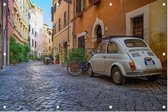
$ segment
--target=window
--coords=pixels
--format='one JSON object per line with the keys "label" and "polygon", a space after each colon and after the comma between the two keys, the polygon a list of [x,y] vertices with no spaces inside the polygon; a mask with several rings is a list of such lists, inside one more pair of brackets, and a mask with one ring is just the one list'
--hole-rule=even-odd
{"label": "window", "polygon": [[51,47],[49,47],[49,52],[51,49]]}
{"label": "window", "polygon": [[58,4],[60,5],[62,0],[58,0]]}
{"label": "window", "polygon": [[67,17],[66,10],[64,13],[64,26],[66,26],[67,20],[66,21]]}
{"label": "window", "polygon": [[37,32],[35,30],[35,38],[37,36]]}
{"label": "window", "polygon": [[8,9],[8,18],[10,21],[11,15],[10,12],[11,14],[9,7]]}
{"label": "window", "polygon": [[147,46],[142,40],[136,39],[128,39],[124,41],[126,46],[131,48],[132,47],[147,47]]}
{"label": "window", "polygon": [[56,4],[55,2],[53,9],[53,15],[56,11],[56,7],[57,9]]}
{"label": "window", "polygon": [[50,44],[50,40],[49,38],[49,42]]}
{"label": "window", "polygon": [[143,39],[143,15],[142,15],[132,18],[133,28],[132,27],[133,31],[133,35],[139,37]]}
{"label": "window", "polygon": [[63,44],[64,50],[64,54],[67,55],[68,53],[68,47],[67,42],[64,42]]}
{"label": "window", "polygon": [[55,23],[53,26],[53,35],[55,35]]}
{"label": "window", "polygon": [[98,53],[105,53],[106,51],[106,43],[103,43],[99,44],[99,46],[97,52]]}
{"label": "window", "polygon": [[30,33],[31,26],[29,24],[29,31]]}
{"label": "window", "polygon": [[61,28],[61,18],[59,18],[59,28],[58,28],[60,32]]}
{"label": "window", "polygon": [[32,48],[34,45],[34,40],[32,38]]}
{"label": "window", "polygon": [[56,33],[56,22],[53,26],[53,35],[57,34]]}
{"label": "window", "polygon": [[53,7],[51,7],[51,20],[53,23],[53,19],[54,15],[53,17],[54,13]]}
{"label": "window", "polygon": [[34,34],[34,29],[32,27],[32,34]]}
{"label": "window", "polygon": [[112,42],[111,41],[108,45],[107,52],[110,53],[118,53],[118,48],[116,44]]}
{"label": "window", "polygon": [[76,12],[77,14],[81,13],[81,12],[84,8],[84,4],[83,0],[76,0]]}
{"label": "window", "polygon": [[35,43],[35,49],[37,47],[36,44],[36,40]]}
{"label": "window", "polygon": [[48,31],[48,34],[51,35],[52,35],[51,31]]}
{"label": "window", "polygon": [[81,37],[79,37],[78,40],[78,48],[85,48],[85,37],[83,36]]}
{"label": "window", "polygon": [[31,14],[29,12],[28,15],[29,21],[31,18]]}
{"label": "window", "polygon": [[59,44],[59,52],[61,52],[61,44]]}

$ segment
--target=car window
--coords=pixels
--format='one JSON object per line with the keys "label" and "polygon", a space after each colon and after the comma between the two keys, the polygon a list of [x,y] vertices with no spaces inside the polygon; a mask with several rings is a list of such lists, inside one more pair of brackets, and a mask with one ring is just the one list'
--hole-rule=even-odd
{"label": "car window", "polygon": [[147,47],[147,46],[142,40],[136,39],[128,39],[124,41],[124,42],[126,46],[131,48],[132,47]]}
{"label": "car window", "polygon": [[99,46],[97,52],[98,53],[105,53],[106,49],[106,43],[103,43],[99,44]]}
{"label": "car window", "polygon": [[113,42],[109,42],[107,50],[108,53],[118,53],[118,46]]}

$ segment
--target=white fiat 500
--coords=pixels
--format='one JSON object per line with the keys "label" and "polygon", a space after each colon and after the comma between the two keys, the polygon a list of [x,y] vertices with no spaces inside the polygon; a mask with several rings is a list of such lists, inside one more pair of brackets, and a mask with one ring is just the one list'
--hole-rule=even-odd
{"label": "white fiat 500", "polygon": [[158,76],[163,73],[162,72],[162,66],[160,61],[152,51],[146,43],[146,42],[141,39],[134,37],[106,37],[99,45],[94,55],[93,55],[89,61],[89,67],[88,72],[90,76],[94,76],[94,73],[110,76],[114,82],[116,84],[120,85],[124,84],[125,80],[125,77],[145,77],[149,80],[152,81],[157,80]]}

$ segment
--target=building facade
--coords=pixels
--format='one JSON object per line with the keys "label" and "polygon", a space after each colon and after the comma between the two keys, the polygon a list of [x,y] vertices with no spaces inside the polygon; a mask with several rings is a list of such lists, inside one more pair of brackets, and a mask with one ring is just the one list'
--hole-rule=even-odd
{"label": "building facade", "polygon": [[42,50],[43,44],[43,14],[42,10],[35,5],[33,4],[31,4],[29,10],[29,16],[28,14],[29,18],[29,45],[31,49],[31,50],[30,54],[34,56],[38,56],[40,58],[42,55],[43,48]]}
{"label": "building facade", "polygon": [[14,27],[15,29],[13,33],[13,37],[17,40],[16,41],[23,45],[26,44],[28,44],[28,29],[29,31],[28,23],[29,25],[28,20],[28,14],[30,2],[29,0],[14,0],[14,8],[13,12],[14,16]]}
{"label": "building facade", "polygon": [[53,52],[54,58],[57,55],[59,55],[59,62],[62,63],[64,62],[64,57],[68,54],[68,50],[73,48],[72,38],[73,22],[72,23],[73,15],[73,6],[72,1],[68,0],[53,0],[52,3],[52,13],[53,29]]}
{"label": "building facade", "polygon": [[[43,48],[43,11],[36,6],[31,4],[30,0],[1,0],[0,3],[0,19],[1,17],[0,26],[0,66],[1,68],[4,67],[10,63],[10,39],[11,37],[15,39],[17,43],[21,44],[22,45],[28,45],[29,43],[29,39],[31,42],[31,46],[30,46],[34,54],[35,53],[39,55],[36,55],[40,57],[42,56]],[[31,16],[34,18],[33,19],[29,21],[29,19]],[[30,12],[32,12],[32,14],[30,17],[29,11]],[[34,29],[34,35],[32,34],[33,32]],[[32,44],[33,42],[33,46]]]}
{"label": "building facade", "polygon": [[152,49],[160,59],[163,65],[163,66],[167,66],[166,63],[167,63],[167,59],[165,55],[167,55],[167,20],[167,1],[165,0],[74,0],[75,8],[75,22],[74,20],[75,26],[75,37],[73,42],[75,48],[85,48],[87,49],[94,48],[94,50],[101,41],[103,37],[111,35],[126,35],[128,36],[133,35],[143,39],[149,44]]}
{"label": "building facade", "polygon": [[36,12],[36,16],[38,17],[37,20],[37,26],[36,24],[37,30],[36,28],[37,34],[37,39],[38,37],[37,42],[37,48],[36,49],[37,53],[37,57],[40,58],[43,56],[43,49],[44,35],[43,29],[44,19],[43,11],[42,10],[38,8]]}
{"label": "building facade", "polygon": [[49,56],[53,54],[53,45],[52,32],[52,28],[51,30],[47,24],[44,24],[43,27],[44,36],[43,47],[43,55],[45,56]]}
{"label": "building facade", "polygon": [[1,19],[0,26],[1,24],[0,29],[1,29],[0,32],[0,38],[1,36],[0,43],[1,41],[0,50],[0,67],[3,68],[7,65],[9,64],[10,50],[9,51],[10,36],[13,35],[14,26],[13,25],[13,3],[15,2],[8,0],[1,0],[1,8],[0,15]]}

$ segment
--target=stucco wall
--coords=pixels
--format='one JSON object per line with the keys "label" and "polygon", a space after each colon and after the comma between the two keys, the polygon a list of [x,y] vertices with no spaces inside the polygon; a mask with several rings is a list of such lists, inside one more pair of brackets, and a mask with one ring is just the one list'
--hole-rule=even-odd
{"label": "stucco wall", "polygon": [[[72,11],[73,7],[73,4],[69,4],[69,25],[68,25],[68,4],[64,1],[63,0],[59,6],[58,5],[56,11],[53,15],[53,25],[56,24],[56,34],[53,35],[53,45],[54,53],[53,53],[54,55],[59,54],[60,54],[60,62],[62,63],[64,59],[64,53],[63,44],[64,42],[68,42],[68,49],[71,49],[73,45],[72,42],[73,38],[72,40],[72,28],[73,10]],[[66,10],[66,16],[67,23],[65,26],[64,23],[64,13]],[[59,31],[59,18],[61,18],[61,28]],[[57,0],[54,0],[53,3],[53,7],[56,2],[57,4]],[[61,46],[61,50],[59,53],[59,43]],[[68,31],[68,26],[69,28],[69,29]]]}
{"label": "stucco wall", "polygon": [[[150,13],[150,40],[149,38],[150,42],[150,46],[155,53],[160,59],[161,60],[164,67],[167,68],[166,66],[167,60],[167,6],[165,6],[161,5],[165,2],[167,4],[166,0],[159,0],[149,5],[150,9],[149,11]],[[166,56],[163,56],[163,53],[166,53]]]}
{"label": "stucco wall", "polygon": [[[93,6],[89,6],[88,1],[89,0],[86,0],[85,3],[85,10],[82,16],[77,18],[76,21],[76,35],[82,32],[86,31],[88,32],[87,36],[86,43],[87,48],[93,48],[94,46],[94,42],[92,38],[93,38],[92,36],[94,23],[95,23],[97,18],[98,18],[103,21],[104,27],[104,31],[105,31],[103,36],[112,35],[126,35],[126,13],[127,13],[145,5],[149,4],[156,0],[111,0],[112,4],[112,7],[109,6],[110,1],[108,0],[101,0],[101,3],[98,5]],[[77,43],[75,43],[75,47],[77,47]]]}

